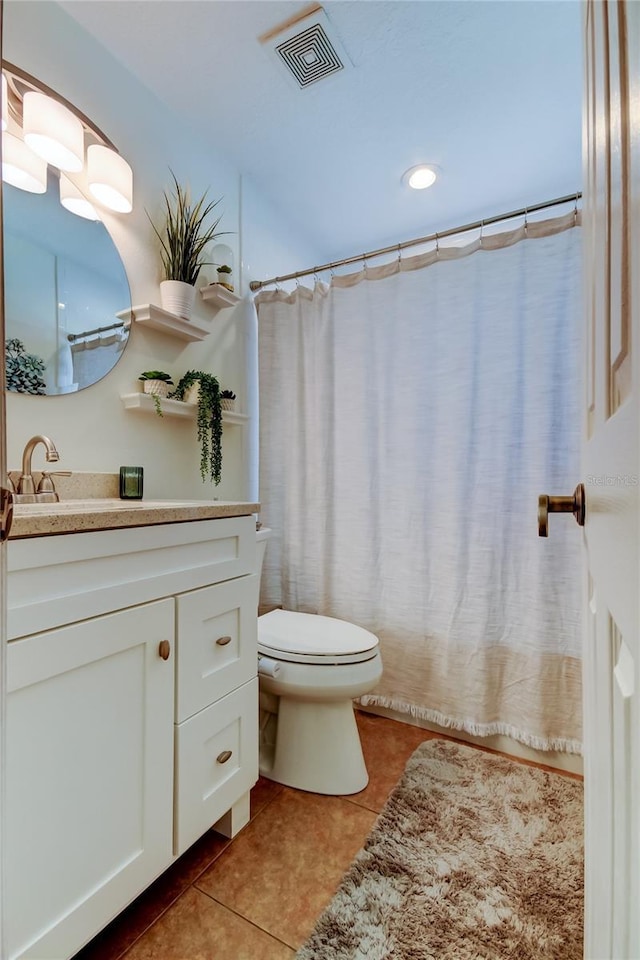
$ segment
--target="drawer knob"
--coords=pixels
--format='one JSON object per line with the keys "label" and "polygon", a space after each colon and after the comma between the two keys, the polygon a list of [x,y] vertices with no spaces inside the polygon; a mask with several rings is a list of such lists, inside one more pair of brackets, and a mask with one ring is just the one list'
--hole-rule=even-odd
{"label": "drawer knob", "polygon": [[232,750],[223,750],[217,757],[217,762],[221,764],[225,763],[231,758],[232,754]]}
{"label": "drawer knob", "polygon": [[169,640],[163,639],[165,640],[160,641],[158,651],[160,657],[165,661],[169,659],[171,649]]}
{"label": "drawer knob", "polygon": [[216,640],[216,644],[222,646],[224,646],[231,642],[232,638],[231,636],[221,636]]}

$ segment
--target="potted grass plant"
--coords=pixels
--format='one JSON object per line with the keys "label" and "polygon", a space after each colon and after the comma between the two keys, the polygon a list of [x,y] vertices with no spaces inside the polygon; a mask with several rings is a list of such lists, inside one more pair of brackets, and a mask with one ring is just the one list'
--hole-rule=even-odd
{"label": "potted grass plant", "polygon": [[208,264],[206,248],[209,243],[227,231],[216,231],[222,217],[211,219],[213,211],[222,199],[206,202],[207,191],[196,201],[192,202],[189,189],[181,186],[174,173],[170,170],[174,189],[164,192],[165,223],[159,230],[147,212],[154,231],[160,242],[160,249],[164,278],[160,285],[161,303],[164,309],[186,320],[190,319],[195,299],[196,284],[201,268]]}
{"label": "potted grass plant", "polygon": [[180,379],[170,397],[179,400],[195,403],[197,407],[196,417],[197,437],[200,447],[200,472],[203,482],[209,480],[217,486],[221,480],[222,458],[222,407],[219,383],[215,376],[201,371],[189,370]]}

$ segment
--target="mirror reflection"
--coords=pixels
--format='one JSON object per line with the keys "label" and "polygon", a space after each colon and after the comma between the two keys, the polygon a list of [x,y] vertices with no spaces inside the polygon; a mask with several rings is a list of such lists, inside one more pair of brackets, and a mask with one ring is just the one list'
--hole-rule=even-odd
{"label": "mirror reflection", "polygon": [[46,193],[34,194],[3,183],[4,228],[5,314],[7,349],[7,390],[46,396],[74,392],[95,383],[107,374],[120,359],[129,337],[129,327],[116,315],[131,306],[128,282],[120,256],[104,224],[75,215],[61,205],[59,173],[49,167]]}

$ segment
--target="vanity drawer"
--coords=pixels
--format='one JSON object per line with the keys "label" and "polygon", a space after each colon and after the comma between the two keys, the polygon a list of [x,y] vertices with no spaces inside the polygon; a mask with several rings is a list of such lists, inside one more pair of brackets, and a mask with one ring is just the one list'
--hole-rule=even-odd
{"label": "vanity drawer", "polygon": [[180,723],[257,675],[257,576],[251,575],[184,594],[176,598],[177,612],[177,677],[176,722]]}
{"label": "vanity drawer", "polygon": [[174,854],[179,855],[185,850],[229,810],[238,799],[254,785],[258,778],[258,680],[255,678],[189,719],[176,726],[175,755],[175,785]]}

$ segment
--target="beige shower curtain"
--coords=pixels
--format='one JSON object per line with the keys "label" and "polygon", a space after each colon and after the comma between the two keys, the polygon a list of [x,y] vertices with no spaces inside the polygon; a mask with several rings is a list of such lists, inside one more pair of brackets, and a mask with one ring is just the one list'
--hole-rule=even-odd
{"label": "beige shower curtain", "polygon": [[538,493],[568,493],[579,479],[581,360],[581,240],[578,213],[518,227],[511,231],[359,272],[307,290],[262,292],[258,297],[260,371],[260,496],[263,522],[274,530],[265,562],[262,603],[348,619],[379,635],[385,672],[378,688],[363,700],[476,735],[506,734],[536,748],[581,751],[581,570],[580,537],[571,517],[559,516],[548,541],[537,537],[536,510]]}

